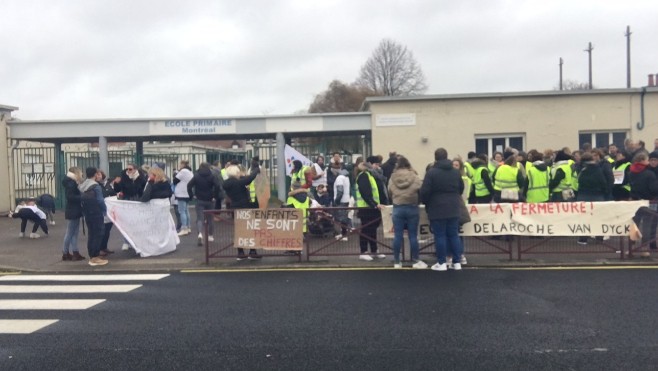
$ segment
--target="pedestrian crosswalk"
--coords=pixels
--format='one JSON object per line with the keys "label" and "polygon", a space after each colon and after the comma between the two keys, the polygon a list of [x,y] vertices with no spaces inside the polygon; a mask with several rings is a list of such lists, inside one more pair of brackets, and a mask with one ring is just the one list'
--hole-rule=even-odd
{"label": "pedestrian crosswalk", "polygon": [[[53,311],[55,314],[60,311],[86,310],[106,301],[106,298],[78,298],[87,294],[127,293],[142,287],[142,284],[131,282],[153,281],[165,278],[170,274],[112,274],[102,275],[8,275],[0,276],[0,334],[30,334],[58,322],[58,318],[41,319],[8,319],[8,313],[16,313],[10,311]],[[60,298],[54,299],[51,294],[74,295],[76,298]],[[15,296],[26,294],[30,295],[30,299],[22,299]],[[48,298],[39,299],[38,295],[49,295]],[[117,285],[112,282],[123,282]],[[130,284],[124,283],[130,280]]]}

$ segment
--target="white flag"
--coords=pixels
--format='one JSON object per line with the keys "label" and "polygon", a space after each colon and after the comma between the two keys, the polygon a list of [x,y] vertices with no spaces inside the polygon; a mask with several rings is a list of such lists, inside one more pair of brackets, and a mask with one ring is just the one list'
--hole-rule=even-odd
{"label": "white flag", "polygon": [[290,146],[286,144],[284,151],[285,156],[286,170],[286,175],[290,175],[294,166],[292,161],[297,160],[301,161],[303,165],[311,166],[312,162],[307,158]]}

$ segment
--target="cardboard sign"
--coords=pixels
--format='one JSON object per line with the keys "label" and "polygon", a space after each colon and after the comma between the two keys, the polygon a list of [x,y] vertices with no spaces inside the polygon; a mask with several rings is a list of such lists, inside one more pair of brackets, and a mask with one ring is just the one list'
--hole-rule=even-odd
{"label": "cardboard sign", "polygon": [[238,248],[260,249],[271,250],[290,250],[301,251],[303,248],[303,215],[302,210],[290,208],[285,209],[243,209],[235,210],[234,223],[234,246]]}
{"label": "cardboard sign", "polygon": [[260,209],[267,209],[271,195],[271,192],[269,180],[265,173],[261,172],[256,177],[254,181],[256,196]]}
{"label": "cardboard sign", "polygon": [[[574,202],[552,203],[531,203],[471,204],[467,205],[472,221],[460,227],[460,236],[471,236],[510,235],[535,236],[629,236],[632,218],[640,207],[648,205],[648,201],[612,201],[608,202]],[[388,206],[382,212],[384,232],[385,238],[393,238],[392,206]],[[421,204],[419,227],[419,236],[425,238],[431,235],[429,223],[425,207]]]}

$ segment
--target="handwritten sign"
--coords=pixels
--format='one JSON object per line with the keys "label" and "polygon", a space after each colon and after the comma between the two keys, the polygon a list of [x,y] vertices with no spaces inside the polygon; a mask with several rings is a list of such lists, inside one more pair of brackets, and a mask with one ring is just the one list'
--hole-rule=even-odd
{"label": "handwritten sign", "polygon": [[118,200],[114,197],[107,197],[105,201],[108,212],[108,217],[134,249],[143,257],[161,255],[175,250],[180,240],[176,232],[175,224],[170,212],[170,203],[168,199],[154,199],[148,202]]}
{"label": "handwritten sign", "polygon": [[[641,206],[648,206],[648,201],[615,201],[611,202],[575,202],[553,203],[472,204],[467,205],[472,221],[460,227],[460,235],[465,236],[512,235],[535,236],[629,236],[632,217]],[[385,238],[393,238],[392,207],[388,206],[382,211],[383,223]],[[427,214],[421,204],[419,228],[419,236],[428,237],[432,234]]]}
{"label": "handwritten sign", "polygon": [[290,250],[301,251],[303,248],[303,228],[302,211],[297,209],[241,209],[235,211],[234,230],[234,246],[242,248],[256,248],[268,250]]}

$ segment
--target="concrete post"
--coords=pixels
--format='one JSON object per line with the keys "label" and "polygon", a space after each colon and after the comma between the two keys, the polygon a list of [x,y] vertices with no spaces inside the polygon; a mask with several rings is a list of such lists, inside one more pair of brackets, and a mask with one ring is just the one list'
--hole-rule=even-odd
{"label": "concrete post", "polygon": [[103,172],[109,176],[109,160],[108,149],[107,138],[102,135],[99,139],[99,167]]}
{"label": "concrete post", "polygon": [[276,175],[277,192],[278,197],[281,202],[285,202],[287,200],[286,177],[285,149],[285,143],[286,145],[284,134],[279,131],[276,135],[276,145],[277,167]]}

